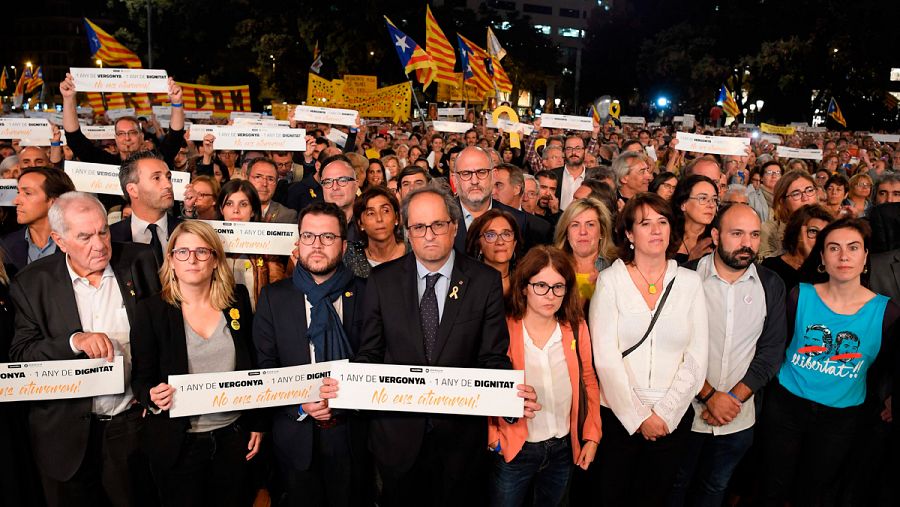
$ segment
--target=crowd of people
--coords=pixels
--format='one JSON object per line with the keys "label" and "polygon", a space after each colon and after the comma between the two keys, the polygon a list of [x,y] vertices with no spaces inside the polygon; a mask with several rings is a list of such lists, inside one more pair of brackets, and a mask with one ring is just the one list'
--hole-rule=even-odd
{"label": "crowd of people", "polygon": [[[678,130],[720,136],[750,136],[734,127],[598,125],[590,133],[546,128],[537,117],[520,145],[481,120],[463,134],[437,132],[426,122],[362,122],[349,127],[290,122],[307,132],[305,152],[215,150],[215,135],[188,141],[180,87],[170,80],[171,116],[167,130],[151,118],[117,118],[114,143],[90,142],[80,130],[74,81],[62,81],[63,121],[45,147],[0,143],[2,177],[18,179],[15,208],[4,208],[0,284],[0,362],[124,357],[125,392],[109,396],[0,404],[1,494],[8,505],[463,505],[702,505],[891,505],[893,494],[892,392],[900,305],[900,148],[851,131],[780,135],[783,146],[821,149],[821,161],[779,158],[771,141],[754,139],[744,154],[722,156],[678,150]],[[169,417],[177,393],[168,376],[302,365],[343,359],[363,363],[524,370],[523,417],[509,418],[335,409],[328,404],[342,393],[337,379],[324,379],[319,401],[280,408]],[[298,240],[291,256],[227,252],[217,232],[204,220],[296,224]],[[118,165],[123,197],[78,191],[62,167],[67,160]],[[175,201],[171,171],[192,173],[183,201]],[[344,147],[328,140],[331,128],[346,131]]]}

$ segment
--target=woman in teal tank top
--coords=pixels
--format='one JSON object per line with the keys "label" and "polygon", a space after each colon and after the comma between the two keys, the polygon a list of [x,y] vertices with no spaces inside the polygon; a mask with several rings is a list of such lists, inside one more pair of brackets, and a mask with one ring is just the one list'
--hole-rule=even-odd
{"label": "woman in teal tank top", "polygon": [[846,218],[833,222],[819,233],[811,258],[820,259],[819,272],[826,275],[827,281],[815,285],[802,284],[791,292],[788,302],[789,341],[785,360],[774,384],[768,392],[762,417],[764,433],[763,454],[765,466],[762,483],[761,505],[783,505],[785,500],[791,500],[794,505],[835,505],[840,502],[834,496],[841,483],[840,471],[853,457],[855,437],[863,416],[862,407],[867,395],[867,382],[875,382],[883,370],[881,352],[893,337],[887,332],[900,315],[900,307],[882,295],[876,294],[861,284],[861,275],[866,272],[870,227],[864,220]]}

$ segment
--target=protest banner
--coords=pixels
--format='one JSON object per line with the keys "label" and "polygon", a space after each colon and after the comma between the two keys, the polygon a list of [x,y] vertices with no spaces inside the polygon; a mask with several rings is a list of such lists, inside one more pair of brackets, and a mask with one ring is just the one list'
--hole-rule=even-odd
{"label": "protest banner", "polygon": [[165,70],[157,69],[125,68],[90,68],[70,68],[70,72],[74,80],[75,89],[79,92],[132,93],[168,93],[168,76]]}
{"label": "protest banner", "polygon": [[37,118],[30,119],[24,118],[2,117],[0,120],[0,139],[8,140],[15,139],[27,139],[39,145],[48,145],[52,134],[50,124],[47,119]]}
{"label": "protest banner", "polygon": [[346,360],[288,367],[227,372],[178,375],[170,375],[167,383],[175,388],[172,406],[169,411],[170,417],[177,417],[291,405],[297,405],[320,400],[319,391],[323,379],[330,376],[331,367]]}
{"label": "protest banner", "polygon": [[797,131],[796,127],[784,126],[779,126],[766,123],[760,123],[760,130],[765,133],[771,134],[786,135],[792,135]]}
{"label": "protest banner", "polygon": [[282,127],[267,127],[221,126],[214,131],[215,138],[214,145],[215,150],[234,150],[238,151],[247,150],[276,151],[306,151],[305,129],[294,129]]}
{"label": "protest banner", "polygon": [[434,130],[438,132],[455,133],[464,133],[473,128],[473,124],[469,122],[464,122],[446,121],[436,120],[432,122]]}
{"label": "protest banner", "polygon": [[18,194],[17,187],[17,179],[0,179],[0,206],[14,206],[14,200]]}
{"label": "protest banner", "polygon": [[681,151],[696,152],[708,154],[731,155],[746,156],[746,149],[750,143],[750,138],[717,136],[710,136],[681,132],[677,132],[676,135],[677,142],[676,149]]}
{"label": "protest banner", "polygon": [[294,111],[294,120],[298,121],[337,125],[352,126],[355,124],[359,112],[355,110],[325,107],[313,107],[300,105],[296,107]]}
{"label": "protest banner", "polygon": [[779,145],[776,149],[776,155],[781,158],[790,158],[814,160],[823,160],[823,151],[819,149],[807,149],[793,148]]}
{"label": "protest banner", "polygon": [[883,143],[896,143],[900,142],[900,134],[870,134],[873,140]]}
{"label": "protest banner", "polygon": [[352,95],[347,93],[343,80],[327,80],[310,72],[308,79],[308,86],[307,105],[319,107],[345,108],[358,111],[360,116],[366,118],[392,118],[395,122],[408,120],[412,97],[409,82],[380,88],[372,92],[360,95]]}
{"label": "protest banner", "polygon": [[438,117],[444,117],[465,116],[466,112],[465,108],[461,107],[453,107],[451,108],[437,108],[437,113]]}
{"label": "protest banner", "polygon": [[524,399],[519,397],[517,386],[524,382],[524,371],[378,364],[341,363],[332,367],[332,377],[339,381],[338,397],[330,400],[329,404],[332,408],[490,416],[513,417],[522,417],[524,409]]}
{"label": "protest banner", "polygon": [[115,356],[112,363],[105,358],[11,363],[0,363],[0,402],[29,401],[81,398],[124,393],[124,368],[122,356]]}
{"label": "protest banner", "polygon": [[285,224],[262,222],[233,222],[202,220],[211,226],[220,236],[226,253],[284,255],[290,256],[294,248],[294,244],[297,240],[298,230],[296,224]]}
{"label": "protest banner", "polygon": [[123,196],[118,176],[120,166],[67,160],[64,164],[64,172],[70,177],[77,191]]}
{"label": "protest banner", "polygon": [[344,75],[343,78],[344,89],[347,94],[353,96],[365,95],[376,91],[378,87],[377,82],[377,76],[371,75]]}
{"label": "protest banner", "polygon": [[544,114],[540,117],[542,128],[555,128],[571,130],[588,131],[592,131],[593,127],[593,121],[591,117],[587,116],[578,116],[555,114]]}

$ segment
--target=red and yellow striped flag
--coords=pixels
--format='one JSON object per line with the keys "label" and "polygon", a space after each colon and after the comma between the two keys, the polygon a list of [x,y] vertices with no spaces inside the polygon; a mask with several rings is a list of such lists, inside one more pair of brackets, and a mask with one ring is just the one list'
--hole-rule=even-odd
{"label": "red and yellow striped flag", "polygon": [[455,53],[453,48],[439,26],[429,6],[426,6],[426,51],[432,58],[436,65],[437,70],[433,80],[442,83],[456,85],[459,83],[458,76],[454,74],[454,69],[456,62]]}
{"label": "red and yellow striped flag", "polygon": [[25,93],[31,93],[35,90],[40,87],[44,84],[42,70],[40,66],[38,66],[32,77],[28,82],[26,88]]}
{"label": "red and yellow striped flag", "polygon": [[[484,60],[490,57],[487,52],[464,37],[458,34],[459,38],[467,47],[469,55],[469,63],[473,76],[469,81],[483,90],[493,90],[494,86],[491,77],[488,72],[485,65]],[[493,65],[494,77],[497,87],[500,91],[508,93],[512,91],[512,84],[508,76],[498,61],[492,58]]]}
{"label": "red and yellow striped flag", "polygon": [[92,57],[100,59],[103,63],[109,66],[122,66],[132,68],[141,68],[142,64],[139,57],[98,26],[86,18],[84,18],[90,49],[92,53]]}

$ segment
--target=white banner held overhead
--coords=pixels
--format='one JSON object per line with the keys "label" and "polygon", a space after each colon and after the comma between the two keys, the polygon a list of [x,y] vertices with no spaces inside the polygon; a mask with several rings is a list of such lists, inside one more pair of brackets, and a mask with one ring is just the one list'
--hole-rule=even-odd
{"label": "white banner held overhead", "polygon": [[229,116],[232,120],[237,118],[241,118],[260,119],[263,114],[255,112],[232,111]]}
{"label": "white banner held overhead", "polygon": [[349,109],[317,107],[299,105],[295,107],[293,119],[297,121],[349,126],[355,125],[356,119],[359,115],[358,111]]}
{"label": "white banner held overhead", "polygon": [[222,126],[214,134],[216,138],[213,146],[217,150],[231,150],[292,151],[306,151],[306,142],[305,137],[306,133],[304,129],[293,129],[281,127],[260,127]]}
{"label": "white banner held overhead", "polygon": [[883,143],[896,143],[900,142],[900,134],[874,134],[869,134],[875,141]]}
{"label": "white banner held overhead", "polygon": [[637,124],[642,125],[646,123],[646,119],[644,117],[632,116],[621,116],[619,119],[622,124]]}
{"label": "white banner held overhead", "polygon": [[434,130],[438,132],[457,133],[464,133],[473,128],[473,124],[468,122],[443,121],[439,120],[432,121]]}
{"label": "white banner held overhead", "polygon": [[540,118],[542,128],[555,128],[571,130],[588,131],[593,131],[593,121],[592,117],[554,114],[543,114]]}
{"label": "white banner held overhead", "polygon": [[779,145],[776,149],[776,155],[781,158],[792,159],[790,158],[800,159],[815,160],[819,161],[823,159],[823,151],[819,149],[807,149],[793,148]]}
{"label": "white banner held overhead", "polygon": [[294,244],[297,240],[298,230],[296,224],[285,224],[262,222],[230,222],[203,220],[217,231],[227,253],[282,255],[290,256],[294,248]]}
{"label": "white banner held overhead", "polygon": [[330,376],[330,371],[333,366],[342,361],[334,361],[299,366],[242,371],[182,375],[169,375],[168,384],[176,388],[169,413],[170,417],[177,417],[290,405],[299,405],[320,400],[319,391],[323,379]]}
{"label": "white banner held overhead", "polygon": [[204,120],[211,119],[213,111],[207,110],[184,110],[186,120],[187,119],[200,120]]}
{"label": "white banner held overhead", "polygon": [[107,110],[106,114],[108,118],[112,121],[118,120],[120,118],[129,116],[134,117],[137,111],[133,108],[122,108],[120,109],[111,109]]}
{"label": "white banner held overhead", "polygon": [[118,176],[121,166],[94,163],[90,163],[75,161],[65,161],[64,166],[64,171],[70,178],[78,191],[123,196]]}
{"label": "white banner held overhead", "polygon": [[187,128],[189,132],[189,141],[202,141],[207,134],[218,135],[218,129],[227,127],[217,125],[192,124]]}
{"label": "white banner held overhead", "polygon": [[0,206],[14,206],[14,200],[18,194],[17,187],[17,179],[0,179]]}
{"label": "white banner held overhead", "polygon": [[168,94],[168,77],[165,70],[157,69],[107,68],[69,68],[75,82],[75,89],[79,92],[147,93],[161,93]]}
{"label": "white banner held overhead", "polygon": [[94,126],[81,126],[80,129],[86,138],[92,140],[111,140],[116,138],[114,125],[98,125]]}
{"label": "white banner held overhead", "polygon": [[342,147],[346,145],[348,134],[344,133],[344,132],[334,128],[330,128],[325,137],[329,140]]}
{"label": "white banner held overhead", "polygon": [[524,383],[524,371],[376,364],[341,363],[332,368],[332,377],[339,381],[338,397],[329,401],[329,407],[338,408],[389,411],[512,417],[523,417],[525,399],[518,397],[517,385]]}
{"label": "white banner held overhead", "polygon": [[437,113],[438,117],[444,117],[465,116],[466,112],[465,108],[461,107],[456,107],[454,108],[438,108]]}
{"label": "white banner held overhead", "polygon": [[0,120],[0,139],[27,139],[35,143],[41,143],[48,146],[52,133],[48,119],[34,118],[35,119],[2,117]]}
{"label": "white banner held overhead", "polygon": [[695,152],[708,154],[731,155],[746,156],[746,149],[750,144],[750,138],[715,136],[710,136],[680,132],[676,132],[676,138],[678,142],[675,149],[682,151]]}
{"label": "white banner held overhead", "polygon": [[122,356],[115,356],[113,362],[108,362],[105,358],[13,363],[0,363],[0,402],[48,400],[81,398],[124,393],[124,369]]}

